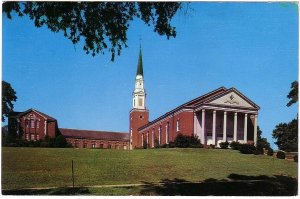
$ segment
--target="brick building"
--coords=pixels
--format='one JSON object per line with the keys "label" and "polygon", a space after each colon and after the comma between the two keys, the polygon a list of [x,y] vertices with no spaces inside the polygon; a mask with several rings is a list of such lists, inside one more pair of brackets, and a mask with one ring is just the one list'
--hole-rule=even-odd
{"label": "brick building", "polygon": [[135,88],[133,94],[133,107],[130,113],[129,121],[130,125],[129,129],[130,135],[130,149],[146,145],[150,148],[155,147],[156,144],[160,145],[167,144],[175,139],[179,133],[186,135],[196,135],[200,138],[202,145],[213,145],[218,147],[220,142],[230,141],[238,141],[242,143],[254,143],[256,146],[257,138],[257,118],[259,106],[245,96],[235,88],[228,89],[224,87],[219,88],[199,97],[181,105],[149,123],[149,112],[146,107],[146,92],[144,88],[144,83],[142,57],[141,48],[140,50],[138,65],[135,82]]}
{"label": "brick building", "polygon": [[30,141],[34,141],[43,140],[45,136],[54,137],[61,134],[65,137],[68,143],[77,148],[97,148],[120,149],[129,149],[129,136],[127,132],[116,132],[100,131],[82,130],[74,129],[58,128],[57,120],[52,117],[34,109],[30,109],[23,112],[14,112],[9,115],[8,122],[8,131],[15,131],[20,138],[26,140]]}

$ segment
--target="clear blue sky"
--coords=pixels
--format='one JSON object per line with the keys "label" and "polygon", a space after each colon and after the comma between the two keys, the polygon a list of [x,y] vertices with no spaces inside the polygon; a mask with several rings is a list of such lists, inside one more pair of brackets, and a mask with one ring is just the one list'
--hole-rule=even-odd
{"label": "clear blue sky", "polygon": [[82,48],[82,43],[75,46],[60,33],[52,33],[46,28],[35,28],[32,21],[25,17],[21,18],[15,17],[11,21],[3,15],[3,79],[11,83],[17,93],[18,99],[15,105],[15,111],[24,111],[32,107],[58,119],[58,127],[99,130],[128,131],[129,119],[128,115],[132,105],[132,94],[138,58],[139,40],[139,35],[142,35],[142,42],[145,83],[147,95],[147,102],[151,120],[187,101],[206,93],[221,86],[229,87],[235,87],[261,107],[259,114],[259,125],[264,134],[275,148],[271,134],[277,123],[290,121],[297,116],[298,104],[291,107],[286,107],[288,100],[286,96],[290,89],[290,83],[298,78],[298,12],[296,4],[282,3],[193,3],[189,5],[192,9],[186,17],[181,11],[177,14],[172,23],[177,28],[177,38],[168,40],[153,32],[152,28],[145,25],[138,19],[131,24],[128,34],[128,48],[123,50],[121,56],[116,58],[116,62],[110,62],[110,54],[100,55],[93,57],[86,55]]}

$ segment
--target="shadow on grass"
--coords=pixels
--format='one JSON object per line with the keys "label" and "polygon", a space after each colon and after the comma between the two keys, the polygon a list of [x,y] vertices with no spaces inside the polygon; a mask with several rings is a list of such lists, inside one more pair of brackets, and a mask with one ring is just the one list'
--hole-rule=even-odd
{"label": "shadow on grass", "polygon": [[[143,182],[145,185],[122,187],[123,191],[115,192],[119,195],[144,195],[177,196],[292,196],[297,195],[297,188],[298,184],[297,179],[291,177],[278,175],[271,177],[262,175],[260,176],[250,176],[235,174],[231,174],[225,179],[219,180],[210,178],[200,182],[192,182],[181,179],[165,179],[160,182],[160,184],[155,183]],[[115,190],[120,190],[120,187],[100,188],[98,188],[96,193],[92,192],[88,187],[76,187],[74,190],[70,187],[64,187],[60,188],[46,189],[35,190],[31,189],[15,190],[2,190],[2,195],[90,195],[94,194],[99,195],[112,195]]]}
{"label": "shadow on grass", "polygon": [[285,176],[281,176],[277,175],[272,177],[266,176],[250,176],[234,174],[230,174],[227,179],[220,180],[212,179],[207,179],[201,182],[191,182],[181,179],[176,179],[172,180],[166,179],[161,181],[161,184],[155,184],[144,182],[145,184],[141,190],[140,194],[145,195],[178,196],[245,196],[290,196],[297,195],[297,179]]}
{"label": "shadow on grass", "polygon": [[37,190],[32,189],[28,189],[12,190],[2,190],[2,194],[5,195],[86,195],[90,193],[88,189],[89,188],[81,187],[75,187],[74,189],[71,187],[63,187],[59,188],[43,189],[35,189]]}

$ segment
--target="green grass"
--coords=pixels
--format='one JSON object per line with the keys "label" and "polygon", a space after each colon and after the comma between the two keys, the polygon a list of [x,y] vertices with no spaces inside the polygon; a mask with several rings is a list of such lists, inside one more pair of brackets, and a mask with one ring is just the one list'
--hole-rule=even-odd
{"label": "green grass", "polygon": [[[156,183],[166,180],[173,180],[180,179],[190,183],[195,183],[209,179],[220,180],[229,180],[230,174],[254,177],[264,175],[269,177],[276,176],[288,176],[293,178],[297,178],[297,163],[290,161],[277,159],[269,156],[245,155],[233,150],[209,149],[159,149],[137,150],[113,150],[79,149],[69,148],[65,149],[43,148],[2,148],[2,189],[17,189],[35,187],[64,187],[72,185],[71,166],[71,160],[74,160],[75,186],[83,187],[97,185],[116,185],[125,184]],[[89,188],[88,194],[121,195],[138,195],[140,188],[134,188]]]}

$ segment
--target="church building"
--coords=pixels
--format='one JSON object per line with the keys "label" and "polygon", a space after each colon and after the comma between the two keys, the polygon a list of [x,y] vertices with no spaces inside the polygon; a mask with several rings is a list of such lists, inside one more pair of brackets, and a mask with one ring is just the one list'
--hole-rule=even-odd
{"label": "church building", "polygon": [[219,147],[220,142],[230,141],[237,141],[241,143],[253,143],[255,146],[257,142],[257,122],[259,106],[252,101],[235,88],[229,88],[221,87],[185,103],[157,118],[149,122],[149,112],[146,105],[146,91],[144,85],[144,79],[142,55],[142,51],[140,46],[134,90],[132,94],[132,107],[129,117],[129,132],[122,132],[100,131],[58,128],[58,124],[56,119],[39,111],[32,109],[22,112],[14,112],[9,115],[8,122],[8,131],[14,131],[24,139],[30,141],[36,141],[43,140],[45,136],[54,137],[58,135],[63,135],[72,146],[78,148],[98,148],[121,149],[131,149],[143,147],[152,148],[158,145],[168,144],[174,140],[178,134],[189,135],[197,135],[204,147],[213,145]]}
{"label": "church building", "polygon": [[146,92],[144,86],[144,79],[142,57],[142,53],[140,48],[137,71],[135,81],[135,86],[132,97],[133,99],[132,109],[130,112],[130,125],[129,129],[130,137],[130,149],[147,146],[147,148],[152,148],[158,145],[168,144],[173,141],[179,133],[186,135],[197,135],[203,145],[208,146],[212,145],[219,147],[219,142],[232,141],[237,141],[241,143],[252,143],[256,146],[257,138],[257,122],[259,106],[245,96],[235,88],[229,88],[221,87],[190,101],[185,103],[157,118],[149,123],[149,112],[146,106]]}

